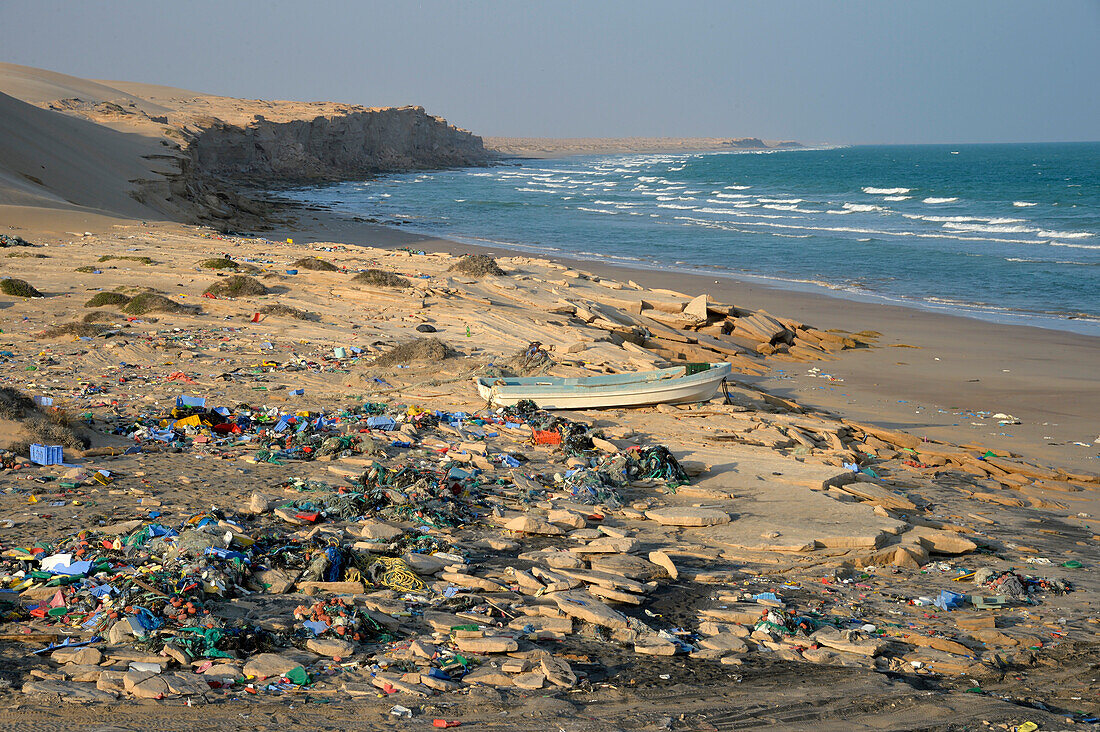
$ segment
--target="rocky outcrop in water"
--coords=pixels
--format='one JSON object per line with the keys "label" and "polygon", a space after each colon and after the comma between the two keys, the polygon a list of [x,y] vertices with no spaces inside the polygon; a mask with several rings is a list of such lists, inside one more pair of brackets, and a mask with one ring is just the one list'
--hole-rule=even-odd
{"label": "rocky outcrop in water", "polygon": [[737,149],[768,149],[768,146],[759,138],[752,137],[750,138],[737,138],[728,140],[724,144],[729,147]]}

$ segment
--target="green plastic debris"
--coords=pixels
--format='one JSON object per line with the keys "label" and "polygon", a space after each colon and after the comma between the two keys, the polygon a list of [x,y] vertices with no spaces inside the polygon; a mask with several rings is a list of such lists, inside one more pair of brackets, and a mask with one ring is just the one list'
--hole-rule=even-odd
{"label": "green plastic debris", "polygon": [[303,667],[299,665],[286,673],[285,676],[290,682],[299,685],[306,685],[310,683],[309,675]]}

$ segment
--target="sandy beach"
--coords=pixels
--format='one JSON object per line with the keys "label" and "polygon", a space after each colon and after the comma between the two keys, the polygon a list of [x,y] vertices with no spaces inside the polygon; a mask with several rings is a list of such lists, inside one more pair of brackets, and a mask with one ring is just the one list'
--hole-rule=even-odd
{"label": "sandy beach", "polygon": [[[0,102],[11,137],[0,137],[0,280],[0,609],[0,727],[258,729],[447,727],[447,720],[488,729],[624,730],[844,729],[1087,728],[1096,714],[1097,468],[1100,339],[741,282],[474,247],[262,199],[299,164],[315,180],[491,159],[475,136],[421,111],[237,100],[160,87],[95,82],[3,65]],[[696,403],[556,411],[486,405],[473,379],[626,374],[701,362],[730,363],[728,387]],[[61,445],[64,464],[32,463],[31,444]],[[327,154],[349,137],[364,142],[345,156]],[[115,170],[95,165],[98,154],[117,157]]]}
{"label": "sandy beach", "polygon": [[[857,301],[839,295],[798,291],[772,286],[665,271],[639,270],[587,260],[554,257],[559,261],[595,274],[631,280],[648,287],[662,287],[694,295],[705,293],[718,301],[749,305],[806,322],[823,329],[838,328],[852,332],[877,331],[884,335],[870,352],[845,353],[839,362],[814,365],[843,381],[835,381],[791,367],[749,381],[804,404],[942,440],[984,444],[1033,455],[1044,455],[1053,462],[1095,472],[1096,415],[1100,409],[1100,384],[1095,377],[1095,365],[1100,358],[1100,338],[1029,326],[997,324],[961,316],[927,312],[908,307]],[[273,231],[275,237],[294,236],[303,241],[355,241],[383,247],[415,247],[429,251],[480,252],[508,256],[506,249],[468,245],[353,221],[335,214],[314,211],[302,214],[297,227]],[[976,412],[1016,416],[1022,424],[998,425],[998,420],[979,417]]]}

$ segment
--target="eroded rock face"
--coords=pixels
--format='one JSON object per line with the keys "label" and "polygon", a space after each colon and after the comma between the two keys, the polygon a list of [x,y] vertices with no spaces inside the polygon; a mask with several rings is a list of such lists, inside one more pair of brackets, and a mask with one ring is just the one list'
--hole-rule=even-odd
{"label": "eroded rock face", "polygon": [[192,174],[250,181],[297,182],[354,178],[387,171],[478,165],[490,159],[480,137],[451,125],[441,118],[428,115],[422,107],[350,110],[344,114],[285,121],[272,121],[259,117],[252,124],[241,126],[219,121],[200,131],[187,147]]}

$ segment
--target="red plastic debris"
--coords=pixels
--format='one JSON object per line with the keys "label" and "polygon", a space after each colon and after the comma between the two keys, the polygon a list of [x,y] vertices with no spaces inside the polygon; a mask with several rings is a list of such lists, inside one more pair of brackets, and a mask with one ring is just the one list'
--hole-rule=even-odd
{"label": "red plastic debris", "polygon": [[556,431],[534,430],[534,443],[537,445],[557,445],[561,444],[561,434]]}

